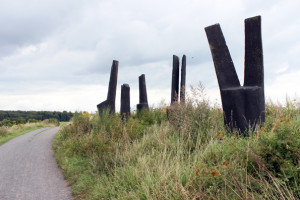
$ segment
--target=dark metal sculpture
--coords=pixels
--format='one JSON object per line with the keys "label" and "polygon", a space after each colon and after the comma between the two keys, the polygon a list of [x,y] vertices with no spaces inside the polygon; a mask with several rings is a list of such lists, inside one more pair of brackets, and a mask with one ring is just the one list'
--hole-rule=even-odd
{"label": "dark metal sculpture", "polygon": [[115,113],[115,104],[116,94],[117,84],[118,70],[118,66],[119,62],[115,60],[113,60],[112,66],[111,68],[110,79],[109,83],[107,99],[101,103],[97,105],[98,110],[99,114],[103,112],[105,108],[106,109],[109,109],[110,114],[111,113]]}
{"label": "dark metal sculpture", "polygon": [[[179,57],[175,55],[173,55],[173,63],[172,74],[171,93],[171,104],[167,109],[167,117],[169,121],[170,119],[170,113],[171,115],[173,105],[177,103],[178,102],[179,94]],[[182,58],[181,73],[180,92],[180,102],[181,104],[185,104],[185,95],[186,75],[186,57],[184,54]]]}
{"label": "dark metal sculpture", "polygon": [[245,134],[250,130],[254,130],[256,125],[261,125],[265,120],[265,107],[264,84],[263,54],[261,32],[261,16],[257,16],[251,18],[245,19],[245,61],[244,82],[244,86],[241,86],[233,63],[221,29],[219,24],[213,25],[205,28],[213,59],[221,95],[224,117],[225,126],[232,131],[239,131]]}
{"label": "dark metal sculpture", "polygon": [[178,102],[179,82],[179,57],[178,57],[175,55],[173,55],[173,65],[172,76],[172,80],[171,97],[171,105],[172,105],[176,102]]}
{"label": "dark metal sculpture", "polygon": [[185,104],[185,96],[186,80],[186,57],[184,54],[182,58],[181,71],[181,75],[180,90],[180,102],[181,104]]}
{"label": "dark metal sculpture", "polygon": [[143,109],[149,110],[148,102],[147,97],[146,83],[145,79],[145,75],[143,73],[140,77],[139,75],[139,104],[137,104],[137,110],[140,111]]}
{"label": "dark metal sculpture", "polygon": [[130,115],[130,88],[128,84],[123,84],[121,87],[121,103],[120,112],[122,119],[128,119],[128,118]]}

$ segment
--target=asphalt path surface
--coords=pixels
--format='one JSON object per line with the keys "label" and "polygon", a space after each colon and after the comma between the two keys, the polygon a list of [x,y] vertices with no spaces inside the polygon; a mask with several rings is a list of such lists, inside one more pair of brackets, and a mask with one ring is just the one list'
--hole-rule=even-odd
{"label": "asphalt path surface", "polygon": [[6,143],[0,146],[0,200],[67,200],[72,199],[71,191],[63,177],[62,173],[59,169],[53,156],[52,145],[53,136],[58,132],[59,127],[51,128],[45,128],[33,131],[13,139]]}

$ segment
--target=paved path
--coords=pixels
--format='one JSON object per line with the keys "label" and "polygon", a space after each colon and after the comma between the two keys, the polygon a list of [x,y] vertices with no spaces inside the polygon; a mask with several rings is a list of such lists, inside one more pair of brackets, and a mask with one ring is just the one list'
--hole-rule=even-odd
{"label": "paved path", "polygon": [[0,146],[0,200],[67,200],[72,199],[71,191],[57,166],[55,159],[53,158],[52,143],[53,137],[59,130],[58,126],[53,128],[45,128],[33,131],[13,139],[6,143]]}

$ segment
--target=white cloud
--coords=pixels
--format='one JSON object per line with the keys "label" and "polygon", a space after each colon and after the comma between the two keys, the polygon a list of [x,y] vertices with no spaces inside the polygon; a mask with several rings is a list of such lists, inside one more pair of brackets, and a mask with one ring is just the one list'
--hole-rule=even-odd
{"label": "white cloud", "polygon": [[276,102],[277,101],[283,103],[285,103],[286,97],[287,96],[290,98],[299,98],[300,92],[299,86],[300,84],[300,78],[299,80],[300,74],[300,70],[298,69],[299,70],[295,71],[276,76],[270,83],[271,84],[266,85],[265,94],[266,92],[266,97],[271,99]]}
{"label": "white cloud", "polygon": [[[26,1],[16,0],[0,1],[0,109],[64,110],[89,110],[96,109],[95,105],[106,99],[110,68],[113,59],[120,60],[118,82],[118,89],[123,82],[130,84],[132,95],[132,105],[137,104],[138,94],[138,75],[145,73],[150,104],[158,104],[162,98],[168,102],[170,98],[172,55],[187,55],[187,85],[197,85],[199,81],[203,83],[210,99],[220,101],[219,92],[213,64],[204,28],[215,23],[220,23],[241,83],[243,82],[244,44],[244,30],[243,19],[257,15],[262,15],[262,30],[264,51],[266,92],[272,98],[285,98],[285,93],[294,93],[298,90],[295,77],[298,71],[300,43],[297,39],[300,33],[299,23],[300,15],[297,9],[300,4],[297,0],[268,0],[264,1],[254,0],[233,0],[225,1],[221,0],[207,1],[188,0],[184,1],[174,0],[160,1],[156,0],[134,1],[110,0],[96,1],[70,0],[64,1],[54,0],[44,1],[30,0]],[[273,89],[282,88],[283,92]],[[117,95],[117,105],[119,100]]]}

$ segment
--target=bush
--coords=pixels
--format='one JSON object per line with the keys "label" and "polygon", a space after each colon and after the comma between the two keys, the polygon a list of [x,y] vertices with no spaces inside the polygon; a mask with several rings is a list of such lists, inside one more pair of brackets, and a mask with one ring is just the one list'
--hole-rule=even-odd
{"label": "bush", "polygon": [[8,119],[5,119],[0,122],[0,126],[3,126],[10,127],[16,124],[16,122],[14,121],[12,121]]}
{"label": "bush", "polygon": [[40,120],[32,119],[28,119],[27,123],[35,123],[40,122]]}
{"label": "bush", "polygon": [[85,112],[81,113],[78,113],[76,112],[71,120],[74,127],[77,134],[82,134],[86,133],[90,131],[90,126],[89,122],[90,118],[91,117],[89,113]]}
{"label": "bush", "polygon": [[194,89],[194,95],[187,98],[185,105],[175,104],[168,110],[169,121],[167,121],[166,108],[151,109],[137,113],[133,113],[129,119],[122,121],[120,114],[109,114],[108,111],[90,116],[86,114],[79,113],[72,118],[73,124],[64,127],[56,137],[54,145],[56,157],[65,174],[71,182],[73,191],[78,199],[221,199],[299,199],[300,139],[300,125],[299,108],[291,101],[285,106],[275,105],[271,103],[266,105],[266,121],[264,127],[258,128],[248,137],[241,137],[236,133],[230,133],[225,130],[222,110],[218,107],[212,107],[203,94],[203,88],[201,84],[198,88]]}
{"label": "bush", "polygon": [[59,121],[55,118],[49,118],[51,119],[46,119],[42,121],[43,124],[50,125],[59,126],[60,125]]}
{"label": "bush", "polygon": [[136,117],[142,125],[146,125],[146,126],[155,124],[159,124],[159,126],[162,122],[166,122],[167,121],[166,108],[159,108],[153,109],[155,108],[150,108],[150,110],[143,109],[137,113],[134,117]]}
{"label": "bush", "polygon": [[[264,134],[261,138],[259,145],[260,149],[257,153],[265,162],[268,169],[275,177],[280,179],[283,182],[290,186],[290,188],[294,188],[294,194],[300,194],[300,190],[297,187],[300,182],[300,169],[299,171],[300,163],[300,127],[299,118],[286,118],[282,116],[273,124],[273,127],[271,131]],[[288,113],[286,116],[290,116]]]}
{"label": "bush", "polygon": [[7,128],[3,126],[1,126],[0,129],[0,137],[4,137],[7,136],[8,132]]}

